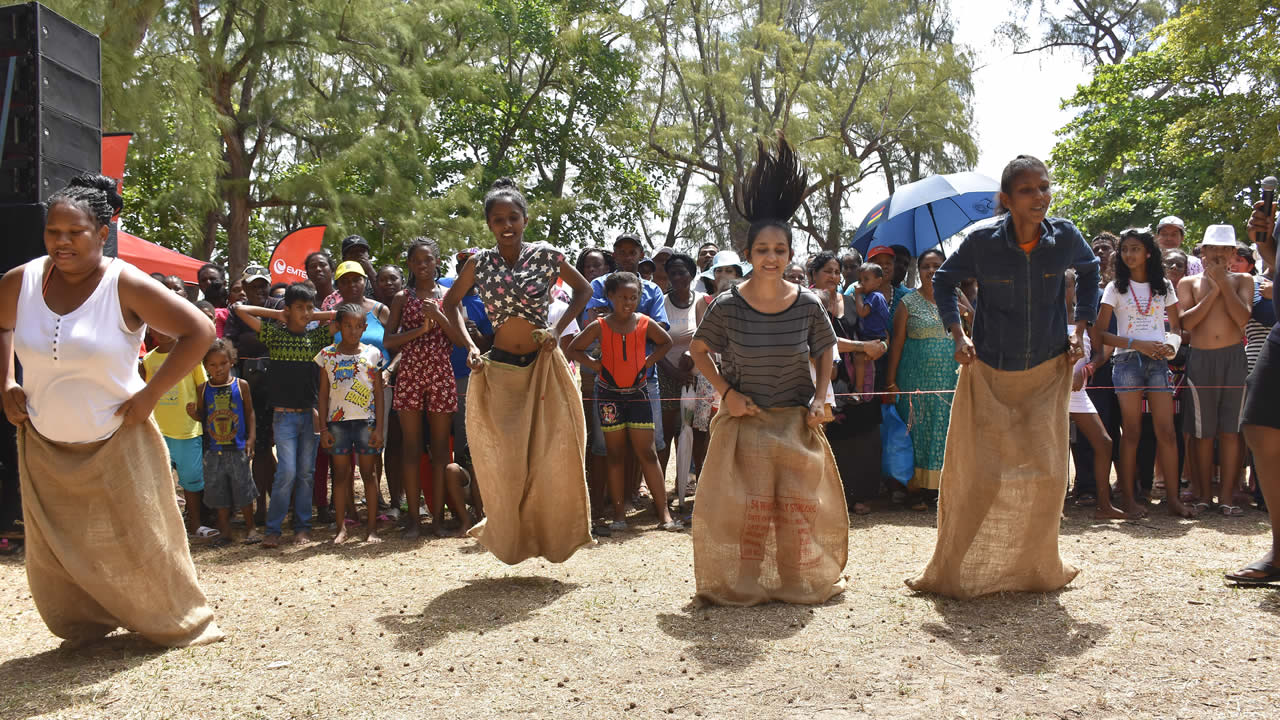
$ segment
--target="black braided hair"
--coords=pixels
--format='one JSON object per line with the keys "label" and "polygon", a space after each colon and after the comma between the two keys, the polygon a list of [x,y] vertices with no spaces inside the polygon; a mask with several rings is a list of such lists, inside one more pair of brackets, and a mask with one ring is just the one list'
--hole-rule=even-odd
{"label": "black braided hair", "polygon": [[117,190],[117,181],[105,175],[85,173],[77,176],[70,181],[67,186],[53,194],[46,203],[48,207],[61,203],[67,203],[85,211],[94,219],[99,227],[109,225],[112,218],[123,209],[123,201]]}
{"label": "black braided hair", "polygon": [[777,136],[777,155],[769,153],[762,139],[758,139],[757,160],[745,178],[740,195],[740,212],[751,224],[747,236],[744,254],[749,261],[752,246],[757,235],[766,227],[775,227],[783,231],[790,247],[792,240],[792,235],[789,221],[803,202],[807,185],[807,172],[801,167],[798,157],[780,130]]}
{"label": "black braided hair", "polygon": [[528,209],[526,200],[518,188],[514,180],[508,177],[503,177],[494,181],[489,191],[484,197],[484,211],[487,219],[493,205],[500,201],[507,201],[518,207],[526,218],[528,217]]}

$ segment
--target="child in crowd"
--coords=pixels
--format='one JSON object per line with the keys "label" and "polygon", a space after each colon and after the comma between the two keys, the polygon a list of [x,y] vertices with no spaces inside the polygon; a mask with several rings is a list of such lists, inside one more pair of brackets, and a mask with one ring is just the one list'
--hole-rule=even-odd
{"label": "child in crowd", "polygon": [[457,386],[450,358],[453,344],[465,344],[465,339],[441,311],[442,292],[436,281],[440,252],[435,240],[420,237],[413,240],[407,254],[407,263],[412,277],[408,286],[393,298],[384,344],[389,350],[401,352],[393,403],[405,441],[402,447],[403,481],[407,502],[406,537],[415,538],[419,536],[419,469],[425,412],[432,468],[431,504],[432,530],[438,536],[445,535],[442,519],[446,497],[461,521],[463,533],[470,529],[470,518],[461,497],[461,487],[446,481],[445,469],[451,462],[449,445],[454,413],[458,407]]}
{"label": "child in crowd", "polygon": [[[859,269],[859,281],[852,295],[855,311],[858,317],[858,339],[864,341],[887,341],[890,319],[889,308],[883,292],[884,280],[884,269],[878,263],[866,262]],[[856,352],[853,356],[854,372],[854,380],[853,387],[860,390],[865,387],[867,367],[871,362],[866,355]],[[858,401],[856,394],[853,400]]]}
{"label": "child in crowd", "polygon": [[[173,387],[158,401],[153,415],[163,435],[185,499],[188,533],[191,538],[218,538],[218,531],[200,524],[201,495],[205,487],[202,468],[201,425],[187,415],[186,406],[195,400],[198,387],[207,380],[204,368],[198,364],[183,380]],[[176,343],[175,339],[149,328],[148,333],[155,347],[142,360],[141,374],[144,380],[149,380],[165,361]],[[218,539],[216,544],[224,544],[230,540]]]}
{"label": "child in crowd", "polygon": [[[645,378],[647,373],[670,349],[672,340],[661,325],[636,312],[640,299],[641,281],[635,274],[623,271],[612,274],[605,280],[605,290],[613,311],[594,321],[574,339],[569,349],[571,357],[598,374],[595,390],[596,406],[608,450],[609,491],[614,508],[614,518],[610,531],[626,530],[625,514],[624,472],[628,440],[639,462],[654,502],[662,530],[680,530],[684,524],[671,518],[666,501],[664,480],[658,460],[654,437],[654,419]],[[586,350],[596,339],[600,340],[601,359],[597,360],[586,354]],[[653,353],[645,357],[646,340],[655,344]]]}
{"label": "child in crowd", "polygon": [[216,309],[208,300],[200,300],[195,303],[195,306],[207,317],[213,322],[215,323],[215,331],[217,326],[216,313]]}
{"label": "child in crowd", "polygon": [[258,494],[250,469],[256,438],[256,422],[249,385],[246,380],[232,377],[231,370],[236,360],[236,350],[228,340],[216,339],[202,361],[208,379],[198,388],[196,401],[186,405],[188,415],[203,426],[206,441],[203,458],[203,471],[205,484],[204,501],[206,506],[216,511],[220,540],[229,544],[232,536],[230,521],[231,510],[239,508],[245,521],[246,531],[245,544],[254,544],[262,541],[262,535],[255,525],[253,503]]}
{"label": "child in crowd", "polygon": [[339,528],[333,544],[342,544],[347,538],[345,519],[347,506],[354,506],[353,484],[354,476],[353,454],[360,467],[367,505],[367,543],[378,543],[376,500],[378,496],[378,477],[374,467],[374,460],[383,441],[385,419],[381,409],[383,404],[382,353],[377,348],[359,341],[366,328],[365,310],[360,305],[345,303],[335,308],[336,320],[342,340],[319,351],[314,360],[325,374],[318,393],[319,415],[327,425],[321,434],[321,444],[331,456],[334,475],[334,506]]}
{"label": "child in crowd", "polygon": [[1214,441],[1217,440],[1221,483],[1219,502],[1224,516],[1235,517],[1242,515],[1244,510],[1235,504],[1233,493],[1242,458],[1243,448],[1240,429],[1248,366],[1246,353],[1241,341],[1245,326],[1251,316],[1254,285],[1251,276],[1230,272],[1230,265],[1236,254],[1235,232],[1232,225],[1211,225],[1206,230],[1202,251],[1204,271],[1202,275],[1189,275],[1181,280],[1177,289],[1179,304],[1183,307],[1182,324],[1189,331],[1192,350],[1185,365],[1191,404],[1183,414],[1185,429],[1193,439],[1187,450],[1195,455],[1191,487],[1197,498],[1197,508],[1207,509],[1212,500],[1211,483],[1214,465]]}
{"label": "child in crowd", "polygon": [[[1162,255],[1150,231],[1131,229],[1121,235],[1118,251],[1119,262],[1113,262],[1115,279],[1106,285],[1094,330],[1102,341],[1114,348],[1112,379],[1122,417],[1119,460],[1117,471],[1121,500],[1119,508],[1130,515],[1140,515],[1142,511],[1135,500],[1138,445],[1142,426],[1142,399],[1145,394],[1156,436],[1158,465],[1163,477],[1170,479],[1165,503],[1170,514],[1181,517],[1192,517],[1195,513],[1183,505],[1177,493],[1178,461],[1173,397],[1168,375],[1168,361],[1176,354],[1166,330],[1166,321],[1174,334],[1179,332],[1180,302],[1165,276]],[[1100,501],[1106,476],[1101,474],[1097,479]],[[1114,313],[1116,320],[1116,333],[1106,332]]]}
{"label": "child in crowd", "polygon": [[308,331],[307,327],[313,320],[323,322],[333,318],[333,311],[315,311],[314,306],[315,291],[306,283],[294,283],[287,288],[282,310],[241,304],[233,307],[237,316],[249,329],[258,333],[259,340],[268,350],[267,384],[271,389],[270,403],[273,410],[273,431],[276,449],[277,466],[270,493],[264,548],[279,547],[283,521],[290,508],[294,513],[295,542],[301,544],[310,542],[314,466],[321,424],[317,411],[318,391],[314,358],[330,341],[330,328],[324,324]]}
{"label": "child in crowd", "polygon": [[[1109,479],[1112,465],[1113,441],[1084,388],[1096,368],[1106,363],[1110,355],[1110,347],[1105,345],[1095,355],[1089,335],[1086,331],[1083,335],[1084,354],[1073,366],[1072,391],[1069,407],[1070,419],[1089,443],[1094,457],[1094,477],[1104,479],[1097,483],[1097,497],[1094,519],[1135,519],[1145,514],[1139,507],[1136,512],[1128,513],[1115,506],[1111,498]],[[1065,274],[1065,300],[1068,318],[1075,317],[1075,269],[1066,269]],[[1075,334],[1075,324],[1068,324],[1068,335]]]}

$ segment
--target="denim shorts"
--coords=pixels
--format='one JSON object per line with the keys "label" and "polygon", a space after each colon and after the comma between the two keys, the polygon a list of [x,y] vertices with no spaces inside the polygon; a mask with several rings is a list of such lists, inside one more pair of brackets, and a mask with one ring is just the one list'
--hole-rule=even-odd
{"label": "denim shorts", "polygon": [[347,420],[328,423],[327,428],[334,438],[335,442],[333,447],[326,450],[331,455],[375,455],[378,451],[370,447],[370,437],[375,424],[370,420]]}
{"label": "denim shorts", "polygon": [[1116,393],[1133,392],[1172,392],[1169,380],[1169,366],[1167,360],[1153,359],[1134,350],[1115,354],[1112,361],[1113,365],[1112,378]]}

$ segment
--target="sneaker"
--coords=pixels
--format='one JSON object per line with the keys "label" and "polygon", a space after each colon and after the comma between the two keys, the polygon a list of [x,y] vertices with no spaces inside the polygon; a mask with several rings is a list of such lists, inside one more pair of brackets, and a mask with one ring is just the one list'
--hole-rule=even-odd
{"label": "sneaker", "polygon": [[660,524],[660,529],[666,531],[682,531],[685,526],[679,519],[673,519],[673,520]]}
{"label": "sneaker", "polygon": [[623,520],[615,520],[609,524],[608,529],[611,531],[624,531],[628,529],[627,523]]}
{"label": "sneaker", "polygon": [[384,514],[394,522],[398,522],[400,517],[400,510],[397,508],[388,508]]}
{"label": "sneaker", "polygon": [[608,525],[601,524],[599,525],[594,525],[591,529],[591,534],[595,537],[611,537],[613,533]]}

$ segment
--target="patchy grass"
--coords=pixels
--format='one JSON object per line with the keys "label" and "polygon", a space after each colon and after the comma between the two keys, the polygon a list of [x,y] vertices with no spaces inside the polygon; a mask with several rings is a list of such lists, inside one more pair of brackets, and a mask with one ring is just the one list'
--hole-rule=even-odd
{"label": "patchy grass", "polygon": [[650,518],[557,566],[537,560],[505,567],[469,540],[443,539],[411,544],[392,535],[382,546],[291,546],[272,552],[242,546],[195,550],[199,575],[229,639],[213,646],[161,652],[124,633],[84,650],[61,650],[31,605],[20,557],[0,558],[0,718],[107,718],[690,717],[1167,718],[1274,717],[1280,694],[1274,671],[1280,658],[1280,590],[1227,588],[1220,575],[1254,557],[1268,541],[1266,517],[1252,509],[1243,517],[1179,521],[1160,515],[1135,523],[1096,523],[1086,511],[1072,509],[1062,531],[1062,552],[1083,571],[1066,590],[1044,595],[1011,594],[964,602],[913,594],[901,584],[929,558],[935,537],[933,514],[889,511],[851,518],[849,591],[821,607],[694,608],[690,535],[653,532]]}

